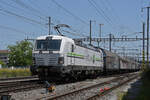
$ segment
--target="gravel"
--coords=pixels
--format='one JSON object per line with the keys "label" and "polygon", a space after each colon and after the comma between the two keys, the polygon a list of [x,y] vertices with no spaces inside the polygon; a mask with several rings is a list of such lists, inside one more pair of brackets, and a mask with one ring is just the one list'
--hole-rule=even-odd
{"label": "gravel", "polygon": [[[16,100],[34,100],[44,97],[58,95],[71,90],[75,90],[77,89],[86,87],[93,84],[102,82],[110,80],[116,78],[114,77],[110,77],[108,78],[104,78],[90,79],[86,79],[88,80],[73,83],[69,83],[65,84],[55,85],[56,88],[55,91],[54,91],[50,93],[46,92],[46,89],[45,88],[37,89],[29,91],[20,92],[16,93],[11,93],[11,98],[15,99]],[[89,90],[88,90],[84,93],[80,93],[80,94],[76,96],[72,95],[74,96],[69,96],[69,98],[61,98],[61,100],[84,100],[91,95],[92,95],[98,92],[101,88],[105,88],[103,87],[99,88],[97,88]],[[127,91],[130,87],[131,83],[137,81],[137,79],[125,85],[120,88],[115,90],[107,95],[102,97],[101,100],[117,100],[117,94],[118,92],[122,92]],[[112,85],[116,84],[118,84],[114,82]],[[46,100],[46,98],[41,99],[44,100]]]}
{"label": "gravel", "polygon": [[[139,84],[140,80],[139,82],[140,78],[139,76],[139,78],[135,79],[128,83],[122,86],[108,94],[96,100],[118,100],[118,95],[121,93],[127,93],[128,91],[129,95],[130,95],[128,99],[126,100],[133,100],[133,97],[134,99],[137,95],[139,91],[140,90],[136,90],[139,89],[140,82]],[[134,89],[130,87],[135,87],[138,89]],[[129,93],[129,91],[133,91],[131,92]],[[138,84],[134,84],[137,83],[138,82]]]}
{"label": "gravel", "polygon": [[84,81],[72,83],[58,85],[54,86],[56,87],[55,91],[54,91],[51,93],[46,93],[46,89],[45,88],[37,89],[29,91],[20,92],[16,93],[10,93],[11,97],[12,98],[16,100],[32,100],[47,96],[52,96],[57,94],[57,95],[62,93],[65,92],[72,90],[74,90],[80,88],[86,87],[86,86],[101,82],[107,81],[112,79],[116,77],[110,77],[108,78],[102,78],[92,79],[88,79]]}

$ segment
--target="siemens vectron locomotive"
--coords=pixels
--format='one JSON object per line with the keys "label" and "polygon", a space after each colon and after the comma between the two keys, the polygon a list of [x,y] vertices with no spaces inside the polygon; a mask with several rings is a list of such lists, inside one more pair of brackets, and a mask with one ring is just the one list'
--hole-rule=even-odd
{"label": "siemens vectron locomotive", "polygon": [[130,59],[124,58],[121,57],[113,53],[103,49],[83,44],[83,43],[64,36],[54,35],[48,35],[46,36],[41,36],[37,38],[35,43],[35,47],[33,51],[33,60],[34,64],[31,68],[31,72],[34,74],[35,73],[42,79],[47,80],[68,78],[69,77],[74,77],[74,78],[82,76],[91,75],[98,75],[102,73],[121,72],[127,72],[136,71],[140,69],[139,64],[135,61]]}

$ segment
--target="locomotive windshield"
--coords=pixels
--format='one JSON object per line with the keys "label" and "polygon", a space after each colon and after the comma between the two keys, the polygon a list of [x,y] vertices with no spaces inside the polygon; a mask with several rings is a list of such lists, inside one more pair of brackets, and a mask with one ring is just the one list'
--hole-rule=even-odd
{"label": "locomotive windshield", "polygon": [[37,40],[36,43],[36,49],[39,50],[48,50],[59,51],[60,50],[61,40]]}

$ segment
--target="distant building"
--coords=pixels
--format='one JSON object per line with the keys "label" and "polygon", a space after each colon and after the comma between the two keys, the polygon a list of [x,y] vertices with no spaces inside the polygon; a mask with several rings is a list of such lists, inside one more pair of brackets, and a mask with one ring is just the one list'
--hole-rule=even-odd
{"label": "distant building", "polygon": [[4,62],[7,66],[8,62],[9,59],[8,58],[9,51],[7,50],[0,50],[0,61]]}

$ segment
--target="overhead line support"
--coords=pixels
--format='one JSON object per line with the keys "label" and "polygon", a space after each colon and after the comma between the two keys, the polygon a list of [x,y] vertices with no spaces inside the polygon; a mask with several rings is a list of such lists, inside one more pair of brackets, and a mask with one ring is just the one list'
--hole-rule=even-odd
{"label": "overhead line support", "polygon": [[111,46],[112,36],[111,38],[112,34],[109,34],[109,51],[111,51]]}
{"label": "overhead line support", "polygon": [[145,68],[145,23],[143,21],[143,55],[142,53],[143,59],[143,65],[141,66],[143,66],[142,70],[146,69]]}
{"label": "overhead line support", "polygon": [[49,18],[49,24],[48,22],[49,30],[49,36],[51,33],[50,34],[51,30],[51,17],[47,17]]}
{"label": "overhead line support", "polygon": [[149,65],[149,9],[150,7],[147,7],[147,68]]}
{"label": "overhead line support", "polygon": [[91,25],[92,21],[90,19],[90,37],[89,35],[90,40],[90,44],[91,46],[92,39],[90,38],[92,38],[91,34],[92,28],[91,30]]}

